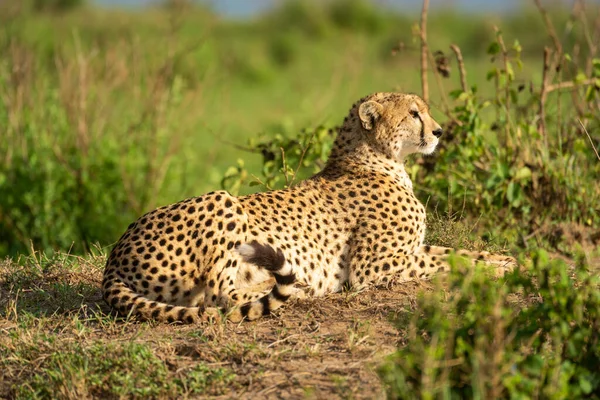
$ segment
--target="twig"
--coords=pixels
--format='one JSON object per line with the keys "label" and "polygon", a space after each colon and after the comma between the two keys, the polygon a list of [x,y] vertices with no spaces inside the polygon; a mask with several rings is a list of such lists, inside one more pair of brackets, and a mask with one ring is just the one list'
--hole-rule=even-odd
{"label": "twig", "polygon": [[259,149],[241,145],[234,142],[226,139],[222,139],[212,132],[211,133],[215,140],[222,143],[237,149],[240,150],[251,153],[261,153],[261,150]]}
{"label": "twig", "polygon": [[547,12],[542,6],[540,0],[533,0],[541,14],[548,33],[552,40],[556,51],[552,64],[554,71],[560,61],[562,54],[563,49],[553,24],[549,17]]}
{"label": "twig", "polygon": [[303,149],[299,159],[298,164],[295,171],[291,181],[292,185],[295,180],[296,180],[298,172],[302,165],[303,160],[308,149],[312,143],[313,139],[316,134],[316,130],[313,130],[313,132],[311,136],[305,146],[303,146]]}
{"label": "twig", "polygon": [[589,52],[588,60],[585,71],[587,76],[591,75],[593,66],[592,61],[596,54],[597,50],[597,46],[592,36],[588,23],[585,12],[585,1],[581,0],[577,0],[573,8],[577,10],[577,16],[582,26],[583,30],[583,33],[587,46],[588,44]]}
{"label": "twig", "polygon": [[267,348],[270,348],[276,345],[287,341],[292,338],[299,336],[299,334],[293,334],[273,342],[268,345]]}
{"label": "twig", "polygon": [[505,130],[505,139],[510,139],[510,132],[509,132],[511,123],[510,112],[510,97],[509,74],[509,66],[508,53],[501,33],[497,26],[493,26],[496,33],[497,41],[500,47],[502,54],[504,70],[505,78],[505,85],[504,83],[505,95],[504,106],[506,119]]}
{"label": "twig", "polygon": [[[434,71],[434,75],[436,79],[436,83],[439,89],[439,91],[441,95],[443,107],[447,115],[451,115],[451,111],[449,106],[448,101],[446,94],[446,90],[444,89],[442,79],[440,75],[437,71]],[[429,50],[428,52],[429,59],[434,65],[434,60],[433,55]],[[454,117],[453,120],[457,120]]]}
{"label": "twig", "polygon": [[282,166],[284,170],[284,175],[286,182],[286,187],[289,187],[289,181],[287,164],[285,156],[285,152],[283,148],[284,147],[280,147],[281,154],[282,158]]}
{"label": "twig", "polygon": [[460,48],[455,44],[451,44],[450,46],[451,50],[455,53],[458,65],[459,72],[461,85],[463,92],[467,92],[468,90],[468,86],[466,76],[466,71],[465,67],[464,62]]}
{"label": "twig", "polygon": [[597,157],[600,161],[600,155],[594,145],[593,141],[591,137],[581,120],[582,119],[578,119],[578,121],[582,128],[586,134]]}
{"label": "twig", "polygon": [[422,94],[423,98],[427,103],[429,100],[429,91],[427,74],[428,68],[428,57],[427,34],[427,16],[429,4],[429,0],[423,0],[423,5],[421,15],[420,29],[421,49],[421,72]]}
{"label": "twig", "polygon": [[552,85],[548,85],[546,89],[546,93],[558,90],[574,88],[581,86],[594,85],[598,82],[598,78],[590,78],[580,82],[570,81],[561,82]]}
{"label": "twig", "polygon": [[543,72],[540,95],[539,106],[540,115],[538,128],[544,139],[545,144],[547,147],[547,139],[545,119],[545,105],[547,96],[548,78],[548,72],[550,68],[550,50],[547,46],[544,49]]}

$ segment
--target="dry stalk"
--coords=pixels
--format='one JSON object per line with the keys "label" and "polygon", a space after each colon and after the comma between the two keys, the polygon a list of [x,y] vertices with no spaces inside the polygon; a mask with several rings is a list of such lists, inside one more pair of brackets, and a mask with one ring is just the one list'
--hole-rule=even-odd
{"label": "dry stalk", "polygon": [[504,42],[501,34],[497,26],[493,26],[496,33],[498,43],[500,47],[502,56],[503,63],[506,82],[505,81],[504,94],[505,94],[504,105],[506,119],[505,130],[505,139],[509,140],[510,136],[510,127],[511,123],[510,110],[510,98],[509,73],[509,61],[508,52]]}
{"label": "dry stalk", "polygon": [[549,77],[550,61],[550,56],[551,50],[547,47],[545,47],[544,50],[543,67],[543,71],[539,103],[539,111],[540,115],[539,119],[538,128],[544,140],[546,148],[548,144],[547,138],[546,125],[546,115],[545,111],[546,107],[547,91]]}
{"label": "dry stalk", "polygon": [[422,95],[425,102],[429,102],[429,90],[427,73],[428,71],[428,58],[427,31],[427,17],[429,4],[429,0],[423,0],[423,4],[422,8],[420,26],[421,52],[421,73]]}
{"label": "dry stalk", "polygon": [[571,89],[576,88],[580,86],[587,86],[594,85],[598,82],[598,78],[590,78],[579,82],[571,81],[567,81],[561,82],[547,86],[546,91],[548,93],[558,90],[567,89]]}
{"label": "dry stalk", "polygon": [[594,143],[589,133],[580,118],[578,121],[583,130],[587,136],[589,140],[593,150],[595,154],[599,161],[600,161],[600,155],[594,144]]}
{"label": "dry stalk", "polygon": [[7,50],[8,55],[7,59],[9,68],[9,73],[5,84],[7,89],[3,91],[2,100],[7,111],[8,121],[8,126],[6,134],[7,142],[14,144],[2,149],[5,166],[10,164],[16,152],[21,151],[21,154],[27,154],[27,143],[22,134],[24,121],[23,114],[35,100],[31,99],[34,73],[34,64],[35,60],[32,52],[24,46],[14,40],[11,40]]}
{"label": "dry stalk", "polygon": [[[461,121],[459,121],[454,118],[450,109],[445,89],[443,85],[442,79],[439,72],[434,70],[434,75],[436,79],[436,83],[438,87],[442,100],[443,109],[445,114],[451,118],[457,123]],[[433,64],[435,64],[434,60],[433,55],[430,51],[428,51],[429,61]]]}
{"label": "dry stalk", "polygon": [[[575,1],[574,10],[574,16],[578,18],[582,26],[583,30],[583,34],[587,45],[589,49],[589,54],[585,70],[587,76],[591,75],[593,65],[592,60],[595,56],[597,52],[597,46],[595,42],[589,27],[585,12],[585,1],[581,0]],[[600,19],[600,14],[596,19],[595,23],[595,27],[599,29]]]}
{"label": "dry stalk", "polygon": [[286,187],[289,187],[290,182],[289,180],[288,171],[288,167],[287,162],[285,156],[285,151],[282,146],[281,148],[280,146],[280,150],[282,158],[282,166],[284,171],[284,175],[286,182]]}
{"label": "dry stalk", "polygon": [[450,47],[455,54],[457,61],[460,79],[461,87],[464,93],[468,91],[468,87],[466,75],[466,70],[464,62],[460,48],[455,44],[451,44]]}
{"label": "dry stalk", "polygon": [[313,132],[308,142],[305,146],[303,146],[302,152],[299,159],[298,164],[295,171],[294,171],[290,185],[293,184],[297,177],[299,170],[301,167],[305,156],[307,151],[311,145],[316,134],[316,130],[313,130]]}
{"label": "dry stalk", "polygon": [[[579,117],[582,118],[585,113],[585,106],[581,103],[583,103],[581,97],[577,91],[573,90],[571,93],[572,104],[575,108]],[[578,62],[579,59],[581,46],[576,42],[573,47],[572,54],[573,58],[572,58],[575,69],[579,69]],[[558,79],[559,83],[561,83],[563,79]],[[557,97],[560,98],[560,96]]]}
{"label": "dry stalk", "polygon": [[[551,70],[556,72],[556,68],[562,60],[563,50],[562,45],[559,39],[553,24],[549,17],[548,13],[543,7],[540,0],[533,0],[540,13],[542,17],[548,33],[553,42],[555,49],[554,56],[551,65],[552,66]],[[552,79],[549,79],[550,82]]]}

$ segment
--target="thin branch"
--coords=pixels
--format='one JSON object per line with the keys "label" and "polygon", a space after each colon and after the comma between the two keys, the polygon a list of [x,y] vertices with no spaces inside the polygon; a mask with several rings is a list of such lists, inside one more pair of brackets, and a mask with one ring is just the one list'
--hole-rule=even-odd
{"label": "thin branch", "polygon": [[465,67],[464,62],[460,48],[455,44],[451,44],[450,46],[451,50],[455,53],[458,65],[459,72],[461,85],[463,92],[467,92],[468,91],[468,87],[466,75],[466,71]]}
{"label": "thin branch", "polygon": [[505,80],[504,87],[505,91],[505,95],[504,106],[506,119],[505,130],[505,138],[507,139],[510,137],[509,130],[511,124],[510,111],[510,94],[509,61],[508,52],[506,47],[501,33],[497,26],[493,26],[496,33],[498,43],[500,47],[502,55],[504,70]]}
{"label": "thin branch", "polygon": [[539,123],[538,127],[544,139],[545,144],[547,145],[547,136],[545,120],[546,120],[545,109],[545,105],[547,96],[548,78],[548,72],[550,68],[550,56],[551,50],[547,47],[544,48],[543,68],[543,72],[540,95],[539,106],[539,110],[540,114]]}
{"label": "thin branch", "polygon": [[423,98],[427,103],[429,100],[429,91],[427,74],[428,68],[428,57],[427,34],[427,16],[429,4],[429,0],[423,0],[423,5],[421,15],[420,29],[421,49],[421,72],[422,94]]}
{"label": "thin branch", "polygon": [[584,80],[579,82],[571,81],[566,81],[551,85],[547,85],[546,92],[547,93],[558,90],[576,88],[580,86],[585,86],[594,85],[598,82],[598,78],[592,78]]}
{"label": "thin branch", "polygon": [[[446,94],[446,90],[444,89],[442,79],[440,75],[441,74],[436,71],[434,71],[434,76],[436,79],[436,83],[439,89],[440,95],[441,93],[443,107],[447,115],[451,115],[451,112]],[[428,51],[429,60],[432,64],[436,63],[434,61],[433,54],[431,54],[432,53]],[[455,120],[455,118],[452,119]]]}
{"label": "thin branch", "polygon": [[594,145],[594,143],[591,137],[581,120],[582,119],[578,119],[578,121],[581,126],[583,130],[586,134],[596,155],[598,159],[599,161],[600,159],[600,155]]}
{"label": "thin branch", "polygon": [[282,164],[284,172],[284,176],[286,181],[286,187],[289,187],[290,182],[289,181],[288,172],[288,168],[285,156],[285,152],[283,148],[284,147],[280,147],[281,154],[282,158]]}
{"label": "thin branch", "polygon": [[[589,54],[585,71],[587,76],[591,75],[593,66],[592,61],[596,55],[597,51],[597,46],[589,26],[587,19],[584,0],[577,0],[574,6],[574,13],[579,20],[583,29],[583,34],[587,45],[589,49]],[[598,16],[595,22],[596,29],[600,20],[600,16]]]}
{"label": "thin branch", "polygon": [[534,0],[534,4],[535,3],[544,21],[547,31],[553,42],[555,47],[556,51],[552,64],[555,68],[557,66],[561,58],[563,49],[553,24],[549,17],[548,13],[542,6],[540,0]]}
{"label": "thin branch", "polygon": [[297,167],[295,171],[294,172],[291,182],[293,184],[297,177],[297,175],[301,166],[307,151],[311,144],[316,134],[316,129],[314,129],[312,134],[305,146],[303,146],[303,149],[299,159]]}

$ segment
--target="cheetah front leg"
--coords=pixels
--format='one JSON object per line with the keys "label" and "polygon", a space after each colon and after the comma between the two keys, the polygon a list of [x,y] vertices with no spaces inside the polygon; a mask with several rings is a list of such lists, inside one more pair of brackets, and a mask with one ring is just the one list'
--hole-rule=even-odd
{"label": "cheetah front leg", "polygon": [[386,283],[393,279],[398,282],[403,282],[417,280],[429,280],[437,273],[449,271],[450,267],[446,261],[444,256],[417,253],[408,255],[400,254],[390,254],[386,256],[379,255],[375,258],[367,257],[361,260],[357,260],[351,263],[349,281],[351,287],[361,289],[373,284]]}
{"label": "cheetah front leg", "polygon": [[[454,250],[449,248],[429,246],[427,250],[425,245],[413,254],[391,253],[381,254],[371,257],[366,254],[364,258],[359,257],[351,263],[349,282],[352,287],[360,289],[373,284],[386,283],[393,279],[397,282],[402,282],[418,280],[429,280],[439,273],[449,272],[450,266],[446,258]],[[502,276],[516,265],[516,261],[510,257],[495,255],[484,252],[472,252],[461,250],[456,254],[468,256],[475,262],[479,260],[495,265],[496,276]]]}
{"label": "cheetah front leg", "polygon": [[496,267],[496,271],[498,276],[504,275],[504,273],[512,271],[518,265],[517,261],[514,257],[491,253],[486,251],[471,251],[462,249],[456,250],[452,248],[437,246],[423,245],[418,249],[418,253],[427,254],[434,256],[445,256],[455,251],[458,255],[467,257],[471,259],[473,263],[480,261]]}

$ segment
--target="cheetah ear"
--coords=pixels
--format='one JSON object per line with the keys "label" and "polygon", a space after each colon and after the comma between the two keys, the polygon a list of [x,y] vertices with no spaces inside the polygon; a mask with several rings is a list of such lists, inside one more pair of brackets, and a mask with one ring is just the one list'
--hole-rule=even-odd
{"label": "cheetah ear", "polygon": [[359,106],[358,112],[361,123],[364,129],[369,130],[373,129],[376,121],[380,118],[383,111],[383,106],[379,103],[375,101],[366,101]]}

